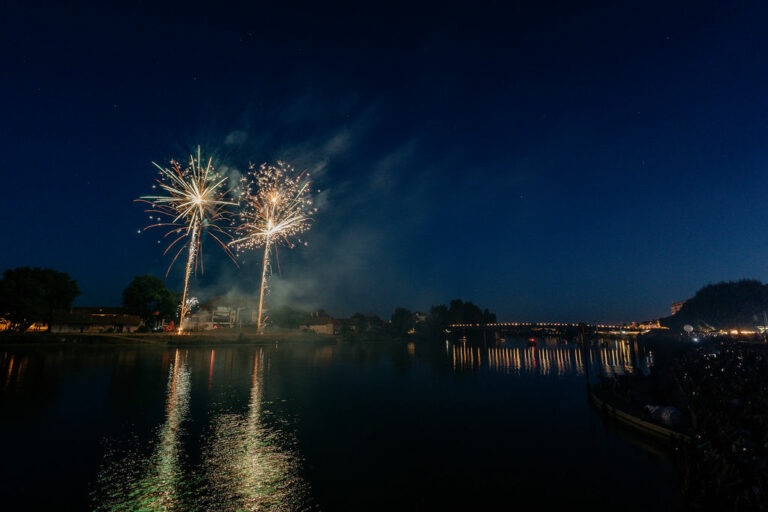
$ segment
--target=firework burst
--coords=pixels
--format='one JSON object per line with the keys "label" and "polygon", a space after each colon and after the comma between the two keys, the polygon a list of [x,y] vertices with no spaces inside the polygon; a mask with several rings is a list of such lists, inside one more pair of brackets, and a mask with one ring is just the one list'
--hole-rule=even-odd
{"label": "firework burst", "polygon": [[280,245],[294,246],[300,234],[308,230],[313,214],[318,210],[312,206],[309,190],[310,182],[308,173],[299,173],[291,166],[278,160],[277,165],[263,164],[257,168],[252,164],[247,175],[241,179],[241,197],[240,225],[236,228],[237,238],[229,243],[239,250],[251,250],[264,246],[257,326],[260,331],[262,324],[262,308],[266,282],[271,272],[270,261],[270,248]]}
{"label": "firework burst", "polygon": [[181,312],[178,332],[180,333],[183,319],[189,310],[187,298],[188,288],[191,275],[197,272],[198,264],[203,272],[202,247],[202,234],[206,233],[214,239],[217,243],[234,262],[234,255],[224,240],[233,238],[225,225],[231,218],[227,208],[234,203],[227,200],[228,191],[224,188],[228,177],[217,174],[210,158],[205,163],[201,158],[199,146],[197,156],[191,155],[187,167],[182,167],[177,161],[171,160],[169,169],[152,162],[159,170],[159,175],[153,188],[159,187],[166,195],[142,196],[138,201],[147,203],[151,206],[147,211],[155,222],[143,229],[162,228],[167,230],[164,237],[170,241],[163,254],[168,254],[174,247],[179,247],[168,268],[166,276],[186,247],[188,252],[183,291],[180,308]]}

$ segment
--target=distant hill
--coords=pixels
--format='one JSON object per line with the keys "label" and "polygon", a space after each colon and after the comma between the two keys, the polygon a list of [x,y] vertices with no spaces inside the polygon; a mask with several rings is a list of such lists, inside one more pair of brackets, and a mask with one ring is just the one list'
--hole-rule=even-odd
{"label": "distant hill", "polygon": [[672,316],[661,319],[661,324],[675,331],[681,331],[684,325],[689,324],[698,330],[727,329],[746,329],[765,324],[764,316],[768,311],[768,286],[756,280],[745,279],[740,281],[724,282],[708,285],[699,290],[694,297],[686,301],[678,313]]}

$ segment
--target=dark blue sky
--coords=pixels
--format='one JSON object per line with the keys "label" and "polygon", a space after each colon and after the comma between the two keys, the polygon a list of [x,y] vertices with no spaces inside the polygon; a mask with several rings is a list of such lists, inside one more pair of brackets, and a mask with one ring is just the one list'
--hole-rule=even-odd
{"label": "dark blue sky", "polygon": [[[236,6],[183,4],[165,7],[133,3],[126,7],[18,3],[5,8],[0,23],[0,120],[3,237],[0,269],[26,265],[56,268],[74,275],[83,290],[79,305],[119,304],[121,291],[136,274],[163,274],[168,263],[153,233],[136,234],[148,218],[133,199],[149,192],[155,174],[150,162],[183,157],[197,144],[231,170],[279,158],[314,172],[320,210],[306,247],[280,251],[282,278],[275,279],[272,300],[344,314],[360,310],[386,315],[398,304],[417,310],[458,297],[489,307],[507,320],[631,320],[665,316],[672,301],[687,298],[708,282],[749,277],[768,280],[767,202],[768,3],[637,2],[498,5],[448,3],[439,8],[342,6],[288,7],[282,3]],[[251,294],[258,282],[258,256],[247,257],[239,271],[208,244],[205,275],[194,281],[193,292],[202,298],[219,293]],[[180,270],[166,280],[170,288],[180,288]]]}

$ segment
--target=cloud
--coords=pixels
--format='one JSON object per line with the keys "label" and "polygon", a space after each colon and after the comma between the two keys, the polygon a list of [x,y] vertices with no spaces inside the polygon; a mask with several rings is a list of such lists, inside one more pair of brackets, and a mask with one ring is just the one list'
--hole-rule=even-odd
{"label": "cloud", "polygon": [[245,143],[248,138],[248,133],[244,131],[240,130],[233,130],[227,134],[224,140],[224,144],[227,146],[241,146]]}

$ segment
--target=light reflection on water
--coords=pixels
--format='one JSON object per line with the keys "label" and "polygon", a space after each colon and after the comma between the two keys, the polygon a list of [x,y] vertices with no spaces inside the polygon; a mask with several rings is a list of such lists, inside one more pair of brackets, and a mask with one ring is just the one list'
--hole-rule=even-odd
{"label": "light reflection on water", "polygon": [[[191,386],[187,351],[177,350],[169,371],[165,416],[165,421],[159,428],[152,456],[142,459],[134,450],[123,453],[109,453],[99,475],[94,496],[95,510],[255,510],[282,511],[306,509],[309,501],[307,486],[299,474],[300,466],[294,452],[286,448],[289,436],[263,422],[264,352],[260,350],[254,352],[249,401],[246,412],[224,412],[213,416],[210,432],[202,440],[202,463],[191,468],[183,455],[184,423],[188,416]],[[213,376],[214,353],[212,350],[209,374],[209,391]]]}
{"label": "light reflection on water", "polygon": [[[561,344],[556,340],[552,339],[536,345],[528,346],[520,341],[508,343],[503,342],[496,346],[484,347],[461,344],[446,344],[446,350],[450,357],[454,371],[460,371],[484,369],[505,374],[523,374],[548,376],[585,375],[584,351],[577,344]],[[592,371],[608,376],[630,374],[637,372],[647,373],[653,365],[653,353],[640,348],[636,341],[624,340],[612,340],[603,342],[587,350],[587,363]]]}
{"label": "light reflection on water", "polygon": [[97,486],[98,499],[95,510],[174,510],[181,509],[181,498],[184,493],[185,477],[180,463],[182,448],[181,444],[182,424],[188,415],[190,392],[190,373],[187,362],[187,353],[176,349],[170,368],[166,394],[165,421],[159,428],[153,454],[145,460],[135,454],[112,458],[115,454],[109,453],[110,459],[100,471]]}
{"label": "light reflection on water", "polygon": [[215,510],[299,510],[308,497],[307,485],[299,475],[299,465],[296,457],[292,451],[285,449],[286,440],[283,433],[266,425],[263,419],[264,353],[261,348],[254,355],[249,404],[247,414],[220,414],[214,420],[213,432],[203,450],[204,458],[203,469],[207,485],[205,492],[206,507]]}
{"label": "light reflection on water", "polygon": [[12,353],[4,352],[1,360],[0,361],[0,368],[5,368],[3,383],[3,390],[6,391],[14,384],[21,381],[25,367],[28,363],[29,357],[18,357]]}

